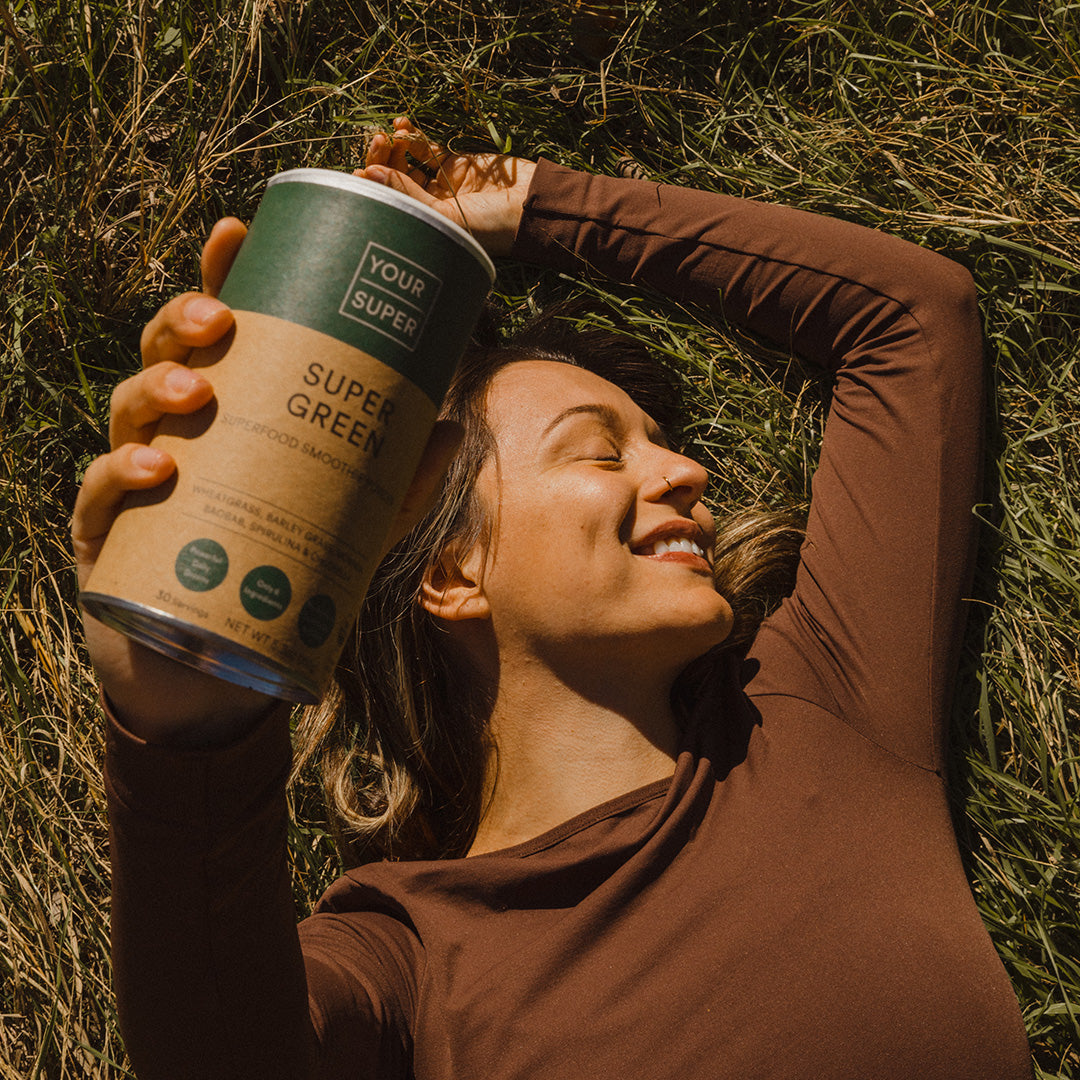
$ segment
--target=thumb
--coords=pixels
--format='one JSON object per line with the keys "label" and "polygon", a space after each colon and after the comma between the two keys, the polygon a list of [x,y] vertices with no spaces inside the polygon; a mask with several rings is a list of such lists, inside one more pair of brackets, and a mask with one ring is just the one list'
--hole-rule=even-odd
{"label": "thumb", "polygon": [[382,165],[372,165],[356,171],[354,175],[383,185],[398,191],[413,198],[434,210],[439,210],[440,201],[432,196],[422,187],[401,171]]}

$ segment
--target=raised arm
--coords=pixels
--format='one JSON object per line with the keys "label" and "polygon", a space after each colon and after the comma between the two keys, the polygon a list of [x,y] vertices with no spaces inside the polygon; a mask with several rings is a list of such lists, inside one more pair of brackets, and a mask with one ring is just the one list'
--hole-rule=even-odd
{"label": "raised arm", "polygon": [[541,161],[532,182],[512,255],[574,273],[587,265],[613,278],[638,282],[723,312],[724,316],[837,375],[814,488],[807,536],[795,594],[764,627],[751,654],[764,662],[756,692],[793,694],[813,701],[895,753],[925,768],[941,768],[943,720],[962,622],[960,600],[969,575],[977,491],[981,413],[981,332],[970,274],[941,256],[879,232],[797,210],[645,182],[588,176]]}
{"label": "raised arm", "polygon": [[[305,983],[285,856],[286,807],[284,786],[290,763],[288,711],[262,695],[221,682],[145,649],[87,616],[86,637],[110,712],[118,712],[127,728],[109,715],[105,776],[109,804],[112,907],[113,980],[125,1042],[141,1080],[253,1076],[307,1076],[314,1058],[314,1035],[305,1002]],[[214,342],[232,326],[232,313],[214,298],[245,233],[241,223],[229,219],[214,230],[203,254],[204,293],[188,293],[166,304],[142,334],[143,370],[114,391],[110,424],[111,451],[89,467],[73,514],[72,537],[81,580],[85,581],[128,491],[159,485],[174,472],[174,461],[148,444],[162,415],[198,410],[213,396],[210,384],[185,366],[192,348]],[[289,1071],[274,1073],[274,1062]]]}
{"label": "raised arm", "polygon": [[[263,696],[200,673],[139,646],[87,616],[86,637],[110,714],[105,773],[109,801],[114,985],[124,1038],[140,1080],[212,1080],[216,1077],[297,1080],[319,1076],[388,1077],[402,1073],[392,1065],[401,1058],[408,998],[400,974],[407,966],[393,960],[414,945],[407,934],[386,922],[371,926],[367,973],[340,962],[346,949],[356,954],[359,929],[324,920],[298,935],[286,854],[287,813],[286,780],[291,764],[289,709]],[[204,293],[188,293],[164,306],[142,335],[144,370],[122,383],[114,394],[110,428],[112,448],[88,469],[73,515],[72,537],[81,580],[85,581],[128,491],[162,484],[176,467],[169,456],[147,445],[163,414],[193,412],[212,398],[212,386],[185,366],[192,349],[218,340],[233,323],[228,309],[213,298],[245,233],[239,221],[228,220],[215,228],[203,254]],[[453,425],[437,427],[389,543],[406,531],[421,513],[458,441]],[[350,1001],[351,1024],[335,1023],[335,1008]],[[347,1053],[350,1065],[333,1072]]]}

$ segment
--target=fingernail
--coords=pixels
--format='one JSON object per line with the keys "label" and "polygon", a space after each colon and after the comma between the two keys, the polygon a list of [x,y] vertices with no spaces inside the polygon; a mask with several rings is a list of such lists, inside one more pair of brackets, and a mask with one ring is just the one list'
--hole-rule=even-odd
{"label": "fingernail", "polygon": [[163,459],[161,452],[148,446],[139,446],[132,454],[132,461],[135,466],[145,472],[156,472]]}
{"label": "fingernail", "polygon": [[184,308],[184,315],[187,320],[201,326],[207,324],[225,306],[210,296],[198,296],[189,301]]}
{"label": "fingernail", "polygon": [[197,386],[205,381],[202,377],[195,374],[187,368],[180,367],[170,370],[165,378],[166,385],[170,391],[179,394],[184,394],[188,393]]}

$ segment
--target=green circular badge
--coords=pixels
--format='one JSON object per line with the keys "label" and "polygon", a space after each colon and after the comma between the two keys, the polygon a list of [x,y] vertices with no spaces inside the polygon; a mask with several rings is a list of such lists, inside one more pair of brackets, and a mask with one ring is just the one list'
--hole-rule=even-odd
{"label": "green circular badge", "polygon": [[174,570],[179,583],[187,589],[198,592],[204,592],[212,589],[221,584],[227,574],[228,566],[228,557],[224,548],[214,540],[207,538],[192,540],[182,548],[176,559]]}
{"label": "green circular badge", "polygon": [[303,644],[311,648],[318,648],[327,640],[333,628],[336,617],[336,608],[331,598],[323,593],[311,597],[301,608],[298,618],[298,633]]}
{"label": "green circular badge", "polygon": [[248,573],[244,578],[240,588],[240,597],[242,605],[249,615],[260,620],[271,620],[283,614],[291,601],[291,586],[286,574],[274,566],[259,566]]}

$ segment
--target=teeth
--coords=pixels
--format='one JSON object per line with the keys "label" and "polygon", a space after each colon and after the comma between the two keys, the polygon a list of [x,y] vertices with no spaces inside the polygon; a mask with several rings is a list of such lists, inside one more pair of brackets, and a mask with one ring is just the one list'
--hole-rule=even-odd
{"label": "teeth", "polygon": [[653,547],[653,554],[659,555],[674,551],[686,552],[704,558],[704,550],[690,539],[659,540]]}

